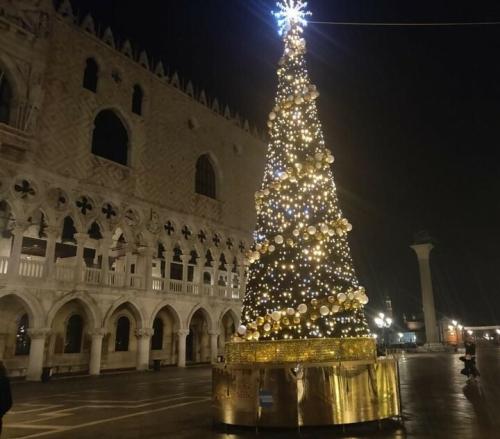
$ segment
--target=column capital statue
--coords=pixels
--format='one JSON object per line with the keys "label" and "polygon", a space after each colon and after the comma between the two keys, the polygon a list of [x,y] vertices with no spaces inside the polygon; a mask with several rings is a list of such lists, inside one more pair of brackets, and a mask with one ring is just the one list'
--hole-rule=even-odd
{"label": "column capital statue", "polygon": [[49,328],[28,328],[27,332],[31,339],[42,339],[51,334],[51,329]]}
{"label": "column capital statue", "polygon": [[140,328],[136,330],[136,336],[139,338],[146,338],[150,337],[154,335],[154,329],[152,328],[143,327],[145,328]]}

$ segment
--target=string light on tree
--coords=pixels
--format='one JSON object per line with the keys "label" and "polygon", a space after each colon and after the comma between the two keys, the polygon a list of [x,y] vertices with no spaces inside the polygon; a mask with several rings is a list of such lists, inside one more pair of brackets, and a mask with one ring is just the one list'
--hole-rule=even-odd
{"label": "string light on tree", "polygon": [[278,88],[274,106],[268,118],[270,141],[266,156],[266,165],[261,189],[255,193],[257,220],[253,246],[247,255],[250,266],[242,317],[242,325],[238,330],[238,339],[257,340],[299,339],[333,337],[360,337],[370,335],[362,307],[369,301],[364,288],[359,285],[352,262],[347,236],[353,227],[341,212],[331,169],[334,158],[325,145],[316,103],[319,93],[315,85],[310,82],[305,60],[306,44],[302,34],[309,13],[306,9],[307,3],[300,0],[284,0],[278,3],[278,10],[275,14],[284,44],[284,51],[277,70]]}

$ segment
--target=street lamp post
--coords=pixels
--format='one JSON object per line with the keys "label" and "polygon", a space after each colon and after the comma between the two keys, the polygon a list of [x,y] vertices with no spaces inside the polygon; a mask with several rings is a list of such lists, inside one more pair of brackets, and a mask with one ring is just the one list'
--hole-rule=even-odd
{"label": "street lamp post", "polygon": [[388,317],[383,313],[379,313],[377,317],[374,318],[374,322],[378,328],[382,330],[382,346],[384,350],[385,353],[387,349],[387,332],[388,328],[390,328],[392,324],[392,318]]}

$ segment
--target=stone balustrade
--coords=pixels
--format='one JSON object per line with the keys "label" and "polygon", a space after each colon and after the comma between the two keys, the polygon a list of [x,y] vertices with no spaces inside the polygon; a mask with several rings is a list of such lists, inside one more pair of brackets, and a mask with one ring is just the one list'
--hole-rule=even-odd
{"label": "stone balustrade", "polygon": [[[0,256],[0,282],[27,282],[31,280],[60,283],[63,288],[74,288],[78,283],[98,288],[115,288],[137,290],[146,290],[154,294],[182,294],[194,296],[202,296],[215,297],[233,300],[242,300],[244,293],[244,286],[233,286],[233,275],[238,276],[234,273],[218,270],[218,274],[227,279],[227,285],[216,284],[175,279],[161,277],[149,276],[151,280],[149,288],[146,284],[147,276],[143,273],[128,273],[87,266],[70,265],[55,263],[54,270],[47,270],[47,262],[43,259],[34,259],[28,256],[22,255],[19,259],[17,273],[10,272],[8,268],[16,265],[11,262],[12,257]],[[205,272],[210,269],[205,268]],[[183,270],[185,274],[188,270]]]}

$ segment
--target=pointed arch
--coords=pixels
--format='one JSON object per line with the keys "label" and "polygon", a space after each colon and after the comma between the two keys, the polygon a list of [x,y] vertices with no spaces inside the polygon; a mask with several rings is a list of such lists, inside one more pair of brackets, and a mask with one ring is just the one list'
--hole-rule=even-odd
{"label": "pointed arch", "polygon": [[116,300],[111,306],[106,313],[103,322],[103,327],[106,328],[109,326],[111,318],[117,309],[121,307],[128,307],[136,320],[136,325],[138,329],[143,328],[146,321],[142,309],[138,303],[134,299],[125,297]]}
{"label": "pointed arch", "polygon": [[194,315],[200,310],[207,322],[209,332],[210,331],[214,330],[213,323],[214,323],[212,318],[208,310],[201,304],[196,304],[193,308],[187,318],[185,328],[189,328],[191,322]]}
{"label": "pointed arch", "polygon": [[45,323],[44,312],[39,300],[27,294],[20,292],[0,292],[0,300],[12,296],[14,299],[19,301],[28,315],[30,324],[30,328],[43,328]]}
{"label": "pointed arch", "polygon": [[85,293],[79,292],[76,292],[67,294],[57,301],[54,304],[47,315],[47,326],[52,327],[55,317],[61,308],[68,303],[74,301],[82,305],[82,307],[86,313],[89,323],[89,328],[98,328],[102,326],[102,316],[99,308],[92,298]]}
{"label": "pointed arch", "polygon": [[179,329],[185,329],[182,325],[182,320],[178,312],[172,305],[170,300],[164,300],[157,305],[152,313],[150,318],[149,321],[149,326],[151,327],[154,320],[157,316],[160,311],[164,309],[167,309],[174,318],[175,322]]}

